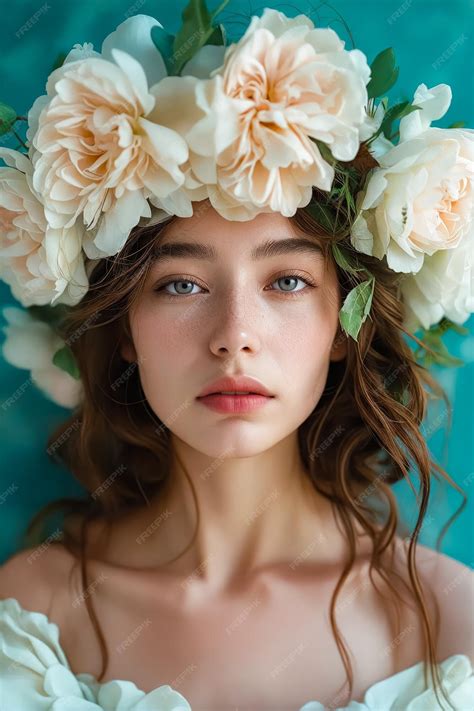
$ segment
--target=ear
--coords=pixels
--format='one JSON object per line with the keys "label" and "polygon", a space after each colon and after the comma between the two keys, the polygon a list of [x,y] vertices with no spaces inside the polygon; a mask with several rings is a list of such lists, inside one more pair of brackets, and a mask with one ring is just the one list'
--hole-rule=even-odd
{"label": "ear", "polygon": [[346,333],[342,331],[341,327],[339,326],[333,341],[330,352],[330,361],[338,361],[342,360],[346,357],[347,353],[347,337]]}
{"label": "ear", "polygon": [[131,363],[137,361],[137,355],[136,351],[132,342],[128,338],[122,342],[120,349],[120,353],[122,357],[126,361]]}

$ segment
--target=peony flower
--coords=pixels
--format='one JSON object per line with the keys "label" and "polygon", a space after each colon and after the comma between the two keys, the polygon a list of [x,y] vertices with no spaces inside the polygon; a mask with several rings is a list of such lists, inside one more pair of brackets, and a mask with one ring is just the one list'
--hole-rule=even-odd
{"label": "peony flower", "polygon": [[425,256],[423,268],[417,273],[404,275],[401,284],[402,297],[405,305],[405,327],[414,333],[420,326],[427,329],[431,326],[440,322],[443,316],[458,324],[464,323],[474,311],[474,241],[471,234],[465,235],[456,249],[439,250],[431,256]]}
{"label": "peony flower", "polygon": [[82,391],[82,383],[51,362],[54,354],[64,345],[64,341],[58,336],[48,324],[34,318],[26,311],[13,307],[3,307],[3,313],[8,325],[3,327],[6,337],[2,347],[3,355],[8,362],[18,368],[31,370],[31,379],[46,396],[63,407],[74,408],[79,403]]}
{"label": "peony flower", "polygon": [[228,219],[249,220],[259,212],[279,211],[286,216],[293,216],[298,208],[309,204],[313,186],[329,191],[334,177],[334,168],[322,158],[316,139],[326,144],[336,159],[349,162],[357,155],[362,136],[370,129],[365,108],[368,100],[366,86],[371,76],[365,55],[359,50],[345,51],[344,44],[332,29],[315,29],[310,19],[303,15],[291,19],[276,10],[265,8],[262,17],[254,17],[241,40],[227,48],[222,67],[213,70],[208,80],[189,76],[165,78],[150,90],[156,98],[156,105],[151,114],[152,120],[176,129],[186,138],[190,152],[183,189],[161,201],[164,208],[172,211],[187,200],[195,200],[201,186],[206,186],[209,199],[215,208]]}
{"label": "peony flower", "polygon": [[420,272],[427,257],[439,251],[456,249],[464,238],[473,241],[474,189],[474,129],[443,129],[430,127],[430,122],[444,114],[452,100],[449,86],[441,84],[430,90],[422,83],[415,92],[414,103],[422,108],[400,120],[400,143],[377,158],[380,166],[371,172],[365,189],[357,197],[358,215],[351,230],[351,242],[357,250],[381,259],[386,256],[388,266],[396,272]]}
{"label": "peony flower", "polygon": [[31,121],[38,128],[32,136],[33,186],[44,202],[46,219],[53,228],[71,228],[78,219],[87,226],[82,247],[90,259],[113,255],[120,251],[131,230],[142,217],[151,217],[148,196],[165,197],[182,185],[185,176],[179,167],[189,157],[186,142],[173,129],[158,125],[147,117],[154,107],[154,97],[149,93],[145,74],[139,62],[121,50],[112,47],[111,53],[115,63],[102,58],[92,57],[67,63],[52,72],[46,85],[47,99],[40,97],[31,110]]}
{"label": "peony flower", "polygon": [[88,290],[88,279],[85,272],[80,231],[76,226],[69,229],[51,229],[45,219],[43,206],[31,187],[33,168],[29,159],[21,153],[7,148],[0,148],[0,157],[4,159],[8,167],[0,167],[0,276],[10,287],[15,298],[24,306],[64,303],[69,305],[77,303]]}
{"label": "peony flower", "polygon": [[102,44],[101,55],[104,59],[115,61],[113,49],[118,49],[125,52],[139,62],[146,76],[148,86],[152,86],[167,75],[166,65],[161,54],[151,38],[151,29],[155,27],[164,28],[159,21],[150,16],[140,14],[129,17],[119,24],[115,30],[106,37]]}

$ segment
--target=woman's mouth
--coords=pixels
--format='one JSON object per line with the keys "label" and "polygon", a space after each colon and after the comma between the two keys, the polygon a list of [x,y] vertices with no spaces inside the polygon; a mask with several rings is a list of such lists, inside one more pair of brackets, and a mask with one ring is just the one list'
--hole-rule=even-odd
{"label": "woman's mouth", "polygon": [[274,396],[267,396],[255,393],[232,393],[221,392],[209,394],[203,397],[198,397],[197,400],[214,411],[225,414],[239,414],[253,411],[263,406],[272,400]]}

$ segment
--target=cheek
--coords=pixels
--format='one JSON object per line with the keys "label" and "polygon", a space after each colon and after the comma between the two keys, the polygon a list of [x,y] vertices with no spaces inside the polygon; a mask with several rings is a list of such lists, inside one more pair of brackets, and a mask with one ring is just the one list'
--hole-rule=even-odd
{"label": "cheek", "polygon": [[286,398],[295,403],[309,414],[318,402],[326,383],[330,362],[330,354],[332,342],[337,329],[337,325],[333,318],[329,319],[322,308],[313,304],[311,309],[290,321],[285,327],[283,338],[281,332],[274,335],[274,342],[269,351],[278,355],[278,367],[286,383]]}
{"label": "cheek", "polygon": [[[340,294],[335,278],[328,280],[314,292],[314,298],[306,300],[293,312],[293,318],[287,320],[284,328],[274,332],[276,340],[281,344],[273,347],[279,350],[280,371],[285,378],[287,385],[286,395],[289,407],[298,413],[297,417],[301,421],[305,420],[315,408],[325,388],[332,356],[331,349],[338,330],[340,299]],[[284,338],[280,337],[284,332]]]}
{"label": "cheek", "polygon": [[179,311],[151,306],[135,313],[130,327],[139,364],[139,375],[143,391],[151,407],[161,420],[169,419],[180,404],[184,407],[190,395],[189,374],[191,374],[191,391],[196,381],[200,383],[198,365],[203,362],[200,330],[193,321],[193,317],[184,317],[185,309]]}

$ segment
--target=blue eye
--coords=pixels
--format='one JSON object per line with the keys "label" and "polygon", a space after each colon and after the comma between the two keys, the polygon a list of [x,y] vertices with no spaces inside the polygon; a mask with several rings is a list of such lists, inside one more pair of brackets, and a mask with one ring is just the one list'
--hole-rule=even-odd
{"label": "blue eye", "polygon": [[[165,289],[171,285],[188,285],[188,289],[194,285],[202,288],[197,282],[184,276],[177,277],[178,278],[165,283],[153,290],[157,293],[160,293],[166,297],[173,298],[178,298],[184,296],[195,296],[197,292],[188,291],[185,293],[171,293]],[[316,285],[307,278],[304,278],[296,273],[288,273],[277,277],[271,284],[285,280],[286,281],[293,279],[293,280],[300,281],[306,284],[306,287],[299,289],[283,289],[279,292],[290,294],[302,292],[308,287],[312,288]],[[271,289],[275,291],[279,290]]]}
{"label": "blue eye", "polygon": [[[279,282],[284,280],[287,281],[292,279],[298,281],[305,282],[307,286],[312,286],[308,280],[304,279],[298,275],[296,274],[286,274],[288,275],[281,276],[276,279],[273,283]],[[285,288],[283,291],[287,293],[294,293],[295,290],[287,291]],[[302,291],[305,289],[299,289],[295,291]]]}

